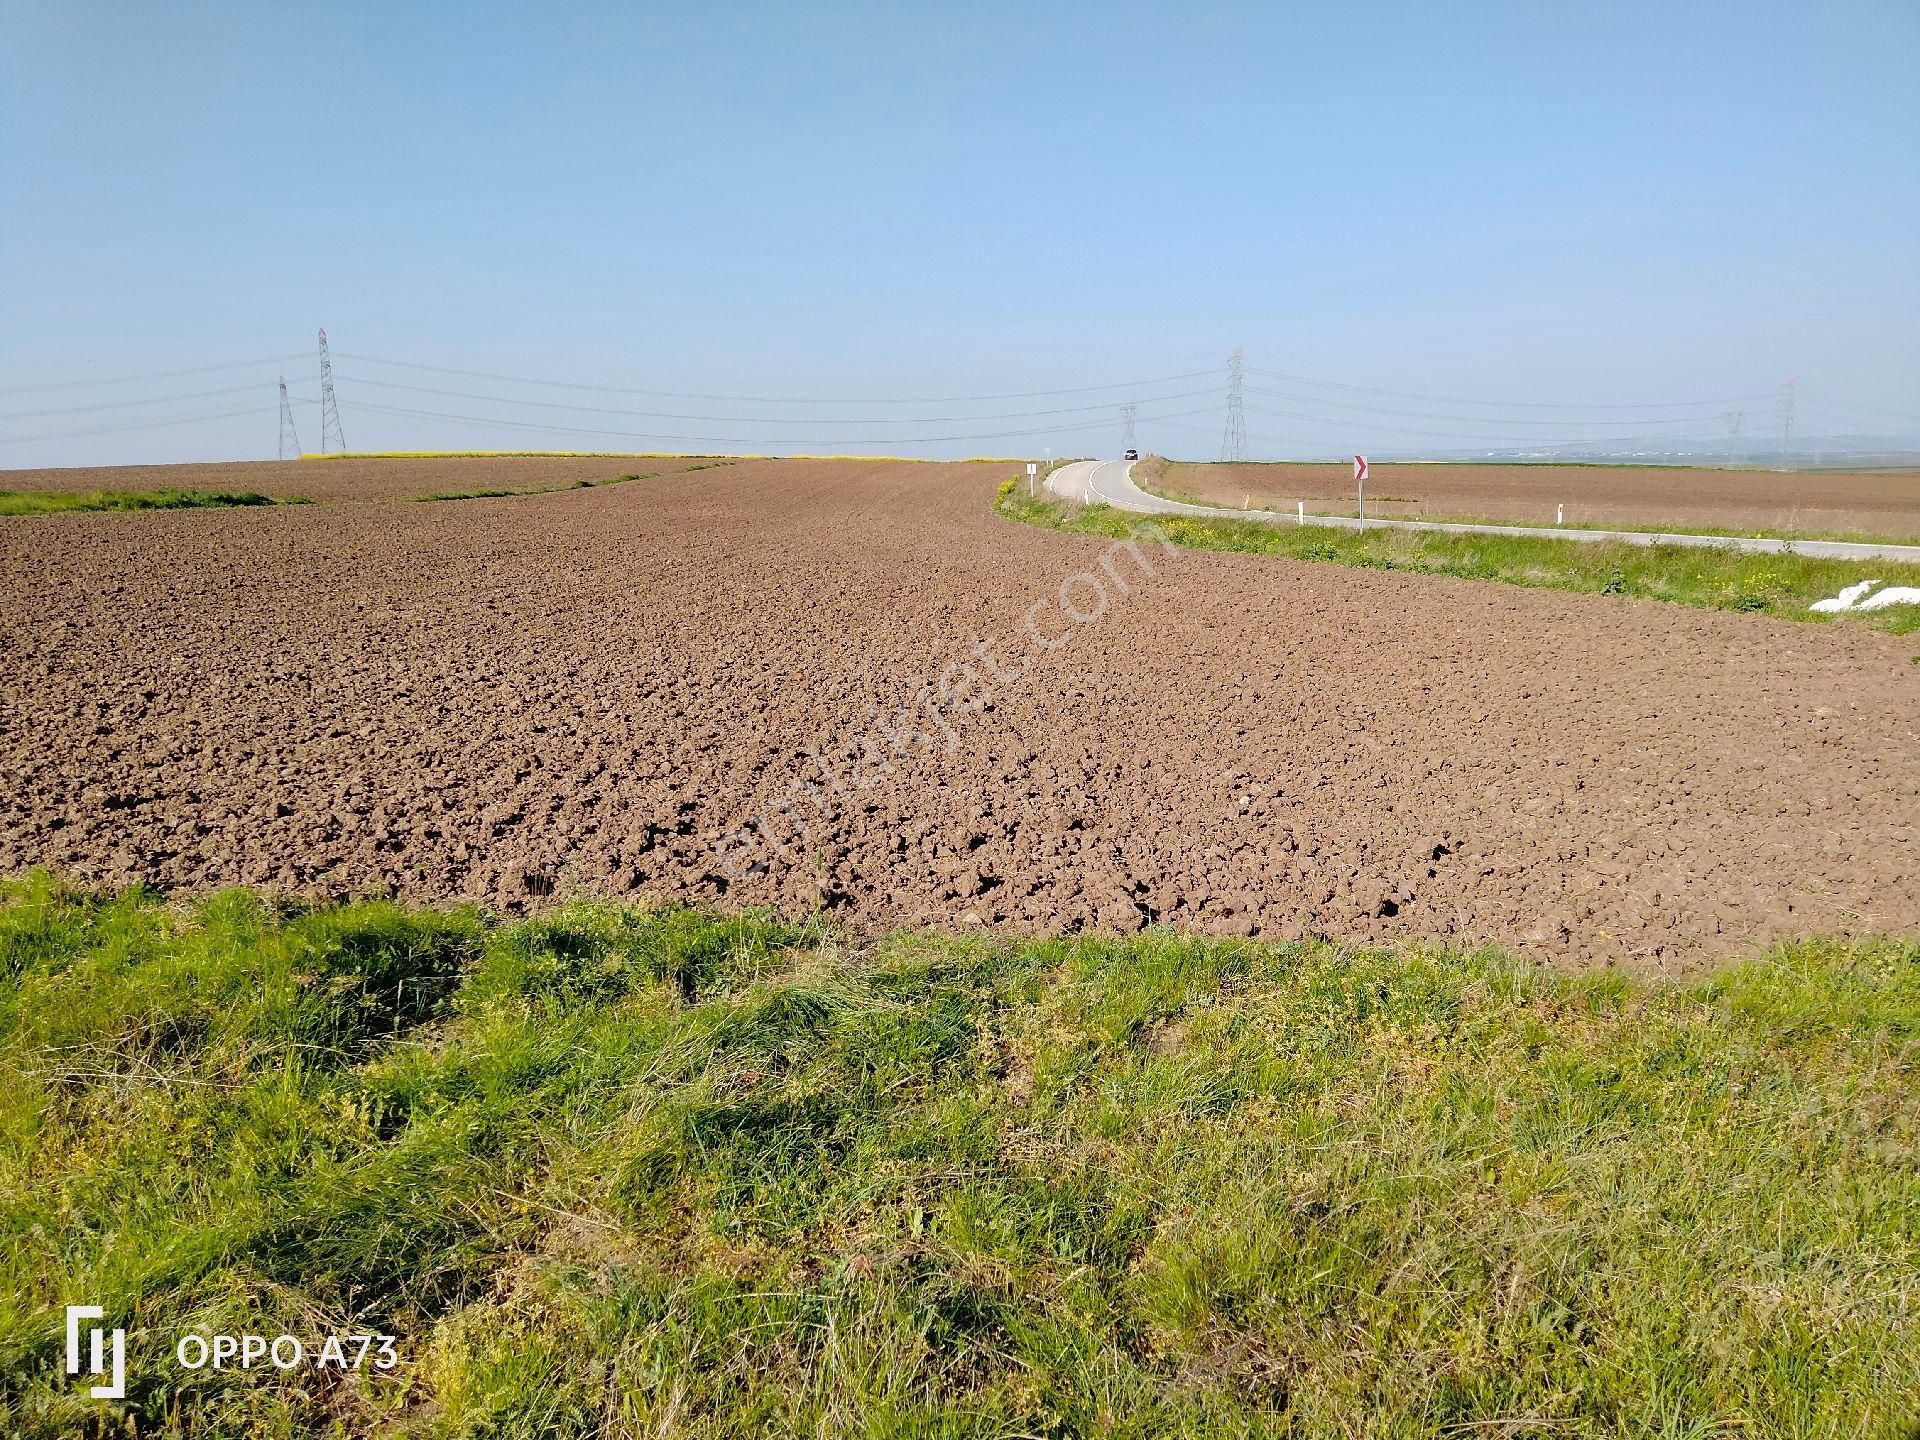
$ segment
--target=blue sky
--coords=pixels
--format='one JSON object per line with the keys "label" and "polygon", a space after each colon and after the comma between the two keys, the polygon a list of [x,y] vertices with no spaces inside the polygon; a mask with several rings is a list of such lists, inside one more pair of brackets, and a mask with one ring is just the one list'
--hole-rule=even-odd
{"label": "blue sky", "polygon": [[[1247,424],[1264,455],[1467,445],[1457,434],[1539,436],[1528,417],[1586,435],[1605,413],[1702,419],[1738,398],[1765,431],[1780,380],[1799,376],[1804,429],[1920,412],[1920,10],[1911,0],[1813,5],[895,6],[119,5],[5,3],[0,12],[0,168],[9,205],[0,236],[0,466],[262,457],[275,450],[274,374],[311,398],[315,326],[345,355],[641,390],[836,401],[808,408],[537,388],[337,358],[342,416],[353,447],[674,449],[664,443],[397,416],[372,405],[605,429],[729,435],[749,450],[901,435],[901,454],[1101,452],[1118,441],[1109,406],[1134,393],[1142,445],[1178,454],[1217,451],[1221,402],[1215,377],[1055,398],[1074,416],[995,420],[1046,400],[881,408],[866,401],[1055,390],[1216,369],[1238,344],[1268,391]],[[53,388],[53,384],[285,355],[301,358],[170,380]],[[507,404],[543,397],[603,409],[727,416],[693,423]],[[904,437],[1017,430],[1044,434],[923,445]],[[870,422],[903,414],[970,418],[915,426]],[[248,413],[162,426],[148,422],[243,408]],[[313,408],[301,407],[301,440],[318,444]]]}

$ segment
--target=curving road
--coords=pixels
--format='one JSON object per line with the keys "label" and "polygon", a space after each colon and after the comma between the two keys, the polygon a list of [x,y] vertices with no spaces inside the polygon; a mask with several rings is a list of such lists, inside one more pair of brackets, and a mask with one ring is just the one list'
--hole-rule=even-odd
{"label": "curving road", "polygon": [[1569,540],[1586,543],[1617,541],[1639,545],[1669,545],[1703,548],[1729,548],[1748,553],[1790,553],[1826,558],[1862,560],[1881,559],[1920,564],[1920,546],[1883,543],[1812,540],[1782,540],[1671,532],[1655,532],[1377,519],[1327,515],[1284,516],[1274,511],[1207,506],[1169,500],[1141,489],[1130,477],[1134,461],[1080,461],[1060,467],[1046,479],[1046,489],[1060,497],[1082,503],[1102,503],[1133,512],[1258,521],[1301,520],[1304,524],[1345,529],[1379,528]]}
{"label": "curving road", "polygon": [[1080,461],[1062,466],[1050,474],[1045,483],[1050,493],[1081,503],[1103,503],[1121,509],[1143,513],[1187,514],[1200,517],[1263,520],[1278,519],[1277,512],[1206,506],[1171,500],[1144,491],[1130,479],[1134,461]]}

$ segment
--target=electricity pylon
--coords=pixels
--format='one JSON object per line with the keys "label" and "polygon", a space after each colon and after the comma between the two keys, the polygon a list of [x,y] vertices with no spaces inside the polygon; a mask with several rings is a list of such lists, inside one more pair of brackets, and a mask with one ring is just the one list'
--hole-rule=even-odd
{"label": "electricity pylon", "polygon": [[286,383],[283,375],[278,381],[280,422],[279,429],[279,460],[298,459],[301,453]]}
{"label": "electricity pylon", "polygon": [[1243,462],[1246,458],[1247,442],[1243,403],[1243,355],[1240,347],[1235,347],[1229,359],[1227,394],[1227,414],[1220,457],[1223,462]]}
{"label": "electricity pylon", "polygon": [[321,431],[320,450],[322,454],[328,453],[329,439],[333,442],[334,453],[344,453],[346,449],[337,408],[327,337],[323,328],[318,331],[318,347],[320,374]]}

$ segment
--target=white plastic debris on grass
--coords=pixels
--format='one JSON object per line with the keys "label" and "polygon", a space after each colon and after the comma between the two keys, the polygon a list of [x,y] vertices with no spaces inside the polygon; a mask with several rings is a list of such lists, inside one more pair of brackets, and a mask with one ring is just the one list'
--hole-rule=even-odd
{"label": "white plastic debris on grass", "polygon": [[1878,582],[1874,580],[1868,580],[1844,588],[1835,596],[1815,602],[1809,607],[1812,611],[1829,613],[1845,611],[1851,609],[1859,599]]}
{"label": "white plastic debris on grass", "polygon": [[1815,602],[1809,607],[1814,612],[1833,613],[1851,611],[1873,611],[1901,604],[1920,604],[1920,587],[1901,586],[1885,588],[1863,600],[1863,596],[1879,582],[1875,580],[1867,580],[1844,588],[1835,596]]}
{"label": "white plastic debris on grass", "polygon": [[1920,604],[1920,587],[1890,587],[1880,591],[1858,605],[1859,610],[1876,610],[1898,604]]}

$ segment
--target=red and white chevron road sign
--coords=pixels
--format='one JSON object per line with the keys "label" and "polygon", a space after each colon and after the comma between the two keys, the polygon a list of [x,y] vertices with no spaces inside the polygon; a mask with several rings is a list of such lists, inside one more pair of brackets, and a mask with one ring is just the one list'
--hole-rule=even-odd
{"label": "red and white chevron road sign", "polygon": [[1354,478],[1356,482],[1364,482],[1368,476],[1368,463],[1366,457],[1362,455],[1353,456]]}

